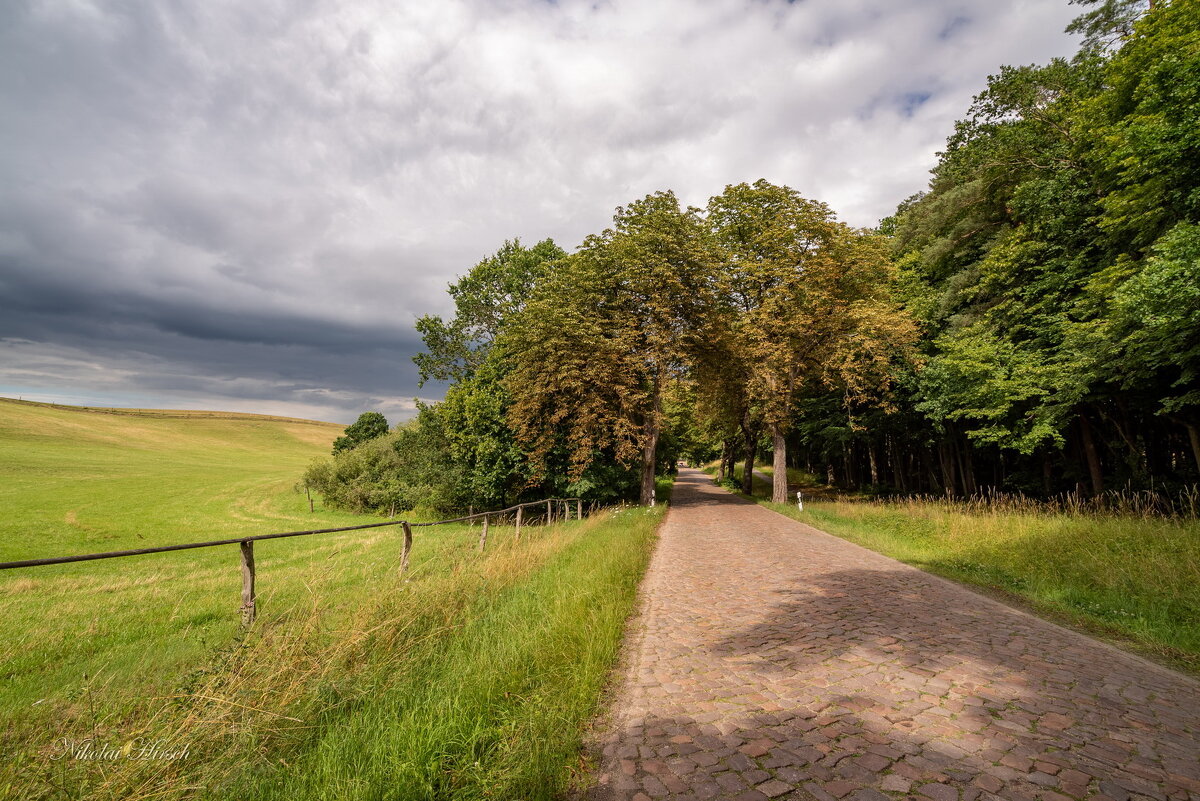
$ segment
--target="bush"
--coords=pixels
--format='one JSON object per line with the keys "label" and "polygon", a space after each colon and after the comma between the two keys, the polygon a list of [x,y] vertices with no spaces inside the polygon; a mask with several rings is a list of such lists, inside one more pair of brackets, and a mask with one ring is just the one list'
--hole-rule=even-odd
{"label": "bush", "polygon": [[373,437],[350,448],[335,452],[333,458],[319,459],[310,465],[303,478],[304,485],[321,493],[327,507],[354,512],[391,512],[411,509],[419,505],[448,511],[460,505],[463,499],[461,480],[450,458],[449,444],[443,434],[438,415],[430,408],[424,408],[417,418],[389,433]]}

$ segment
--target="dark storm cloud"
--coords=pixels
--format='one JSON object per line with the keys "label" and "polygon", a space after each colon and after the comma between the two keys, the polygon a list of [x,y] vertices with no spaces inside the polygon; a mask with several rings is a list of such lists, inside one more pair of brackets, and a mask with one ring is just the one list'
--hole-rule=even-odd
{"label": "dark storm cloud", "polygon": [[420,345],[411,324],[422,313],[447,311],[445,285],[508,238],[555,238],[567,248],[606,224],[614,206],[663,187],[698,205],[727,183],[766,177],[828,202],[853,224],[871,224],[920,187],[953,121],[999,64],[1043,61],[1072,47],[1061,31],[1073,9],[1052,0],[815,0],[784,2],[574,2],[448,0],[439,3],[305,1],[268,3],[48,1],[0,4],[0,390],[84,403],[211,407],[348,419],[367,407],[408,415],[418,388],[410,357]]}

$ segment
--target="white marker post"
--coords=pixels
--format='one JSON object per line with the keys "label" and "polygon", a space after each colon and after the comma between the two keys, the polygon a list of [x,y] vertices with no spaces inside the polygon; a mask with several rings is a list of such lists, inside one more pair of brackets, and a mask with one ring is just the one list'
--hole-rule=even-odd
{"label": "white marker post", "polygon": [[802,491],[797,491],[796,495],[797,497],[797,501],[798,511],[803,511]]}

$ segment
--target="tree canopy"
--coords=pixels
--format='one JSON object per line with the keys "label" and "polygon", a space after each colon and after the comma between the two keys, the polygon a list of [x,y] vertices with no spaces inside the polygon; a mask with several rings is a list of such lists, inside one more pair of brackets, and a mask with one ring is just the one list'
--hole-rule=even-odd
{"label": "tree canopy", "polygon": [[389,429],[389,425],[384,415],[376,411],[369,411],[361,414],[356,421],[344,430],[344,434],[336,439],[333,445],[333,454],[351,449],[369,440],[385,435]]}

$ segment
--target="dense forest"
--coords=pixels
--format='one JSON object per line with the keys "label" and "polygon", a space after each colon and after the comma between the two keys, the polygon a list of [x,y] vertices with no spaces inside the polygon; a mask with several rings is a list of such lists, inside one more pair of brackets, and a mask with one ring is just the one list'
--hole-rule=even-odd
{"label": "dense forest", "polygon": [[698,463],[715,460],[748,483],[751,462],[769,455],[776,462],[776,500],[784,500],[786,464],[848,489],[960,495],[999,492],[1046,496],[1152,489],[1167,497],[1200,479],[1200,0],[1081,0],[1090,9],[1071,26],[1086,38],[1077,55],[1041,66],[1003,67],[955,126],[925,191],[908,199],[874,231],[850,228],[821,202],[766,181],[729,186],[702,208],[683,208],[671,191],[658,192],[617,209],[611,226],[569,254],[549,239],[530,247],[510,241],[449,288],[456,313],[417,322],[427,350],[416,359],[423,378],[451,382],[444,401],[422,407],[416,420],[313,466],[305,480],[340,504],[356,508],[500,506],[527,495],[577,494],[603,502],[630,496],[652,504],[655,476],[682,458]]}

